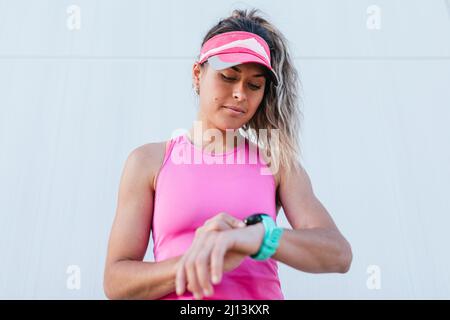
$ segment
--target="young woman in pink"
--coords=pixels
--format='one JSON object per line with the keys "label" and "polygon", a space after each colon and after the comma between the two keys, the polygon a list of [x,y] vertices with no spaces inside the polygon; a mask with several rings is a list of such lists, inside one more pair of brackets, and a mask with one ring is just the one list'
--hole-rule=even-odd
{"label": "young woman in pink", "polygon": [[[248,11],[235,10],[230,17],[222,20],[209,31],[204,38],[198,59],[193,66],[193,83],[199,98],[198,123],[190,131],[162,143],[150,143],[134,149],[127,159],[120,183],[116,216],[111,232],[104,276],[104,287],[107,297],[113,299],[235,299],[243,300],[284,299],[279,280],[277,263],[281,262],[302,271],[314,273],[333,272],[344,273],[349,270],[352,259],[351,247],[339,231],[328,212],[314,194],[309,177],[299,162],[300,151],[298,138],[301,113],[298,106],[298,78],[283,34],[254,10]],[[153,238],[155,262],[143,262],[151,233]],[[277,214],[282,206],[291,228],[281,228],[276,225]]]}

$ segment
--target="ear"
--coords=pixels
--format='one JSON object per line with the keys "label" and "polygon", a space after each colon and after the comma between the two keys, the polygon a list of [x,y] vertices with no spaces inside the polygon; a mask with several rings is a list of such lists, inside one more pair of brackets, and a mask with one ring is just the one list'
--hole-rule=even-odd
{"label": "ear", "polygon": [[201,72],[201,67],[199,63],[197,62],[195,62],[193,66],[192,72],[192,76],[194,87],[198,87],[200,82]]}

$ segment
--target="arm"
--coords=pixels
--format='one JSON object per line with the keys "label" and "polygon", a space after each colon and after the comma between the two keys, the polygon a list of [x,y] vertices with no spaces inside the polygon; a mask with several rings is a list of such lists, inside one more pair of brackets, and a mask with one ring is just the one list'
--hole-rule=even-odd
{"label": "arm", "polygon": [[[336,272],[343,273],[348,272],[352,259],[352,254],[350,245],[337,228],[327,211],[314,195],[309,178],[305,171],[300,166],[298,171],[283,176],[280,185],[280,198],[287,218],[294,229],[285,229],[280,240],[280,245],[272,258],[303,271],[314,273]],[[260,223],[246,227],[216,232],[206,232],[196,235],[193,245],[185,255],[190,263],[180,263],[177,275],[177,288],[183,293],[186,281],[189,290],[193,292],[196,298],[202,298],[203,294],[208,295],[213,293],[210,278],[213,284],[220,283],[224,270],[225,254],[229,252],[237,252],[245,256],[257,253],[263,240],[264,234],[264,226]],[[235,264],[233,268],[239,265]]]}
{"label": "arm", "polygon": [[[298,170],[287,175],[282,172],[279,190],[280,199],[286,216],[293,229],[285,229],[280,240],[280,245],[272,258],[302,271],[313,273],[335,272],[344,273],[349,270],[352,259],[351,246],[339,231],[328,212],[314,194],[309,177],[304,169],[299,165]],[[239,247],[250,254],[256,253],[263,239],[264,231],[262,224],[247,227],[250,232],[246,235],[240,233],[242,237],[238,241]]]}
{"label": "arm", "polygon": [[143,262],[147,247],[150,234],[153,211],[153,189],[152,185],[153,175],[153,168],[158,159],[154,159],[156,152],[154,143],[135,149],[129,156],[125,164],[119,188],[117,210],[110,236],[104,275],[104,290],[107,297],[111,299],[156,299],[175,291],[175,267],[180,257],[173,258],[159,262]]}
{"label": "arm", "polygon": [[[296,162],[293,169],[288,172],[285,168],[276,166],[272,172],[275,178],[279,179],[277,194],[292,229],[285,229],[280,239],[279,247],[272,258],[299,270],[312,273],[320,273],[335,272],[344,273],[348,272],[353,258],[351,246],[340,232],[327,210],[315,195],[308,175],[300,163]],[[237,230],[227,231],[234,240],[233,250],[244,252],[249,255],[257,253],[264,238],[264,227],[260,223],[247,227],[245,232]],[[266,163],[271,163],[270,159],[266,159]]]}

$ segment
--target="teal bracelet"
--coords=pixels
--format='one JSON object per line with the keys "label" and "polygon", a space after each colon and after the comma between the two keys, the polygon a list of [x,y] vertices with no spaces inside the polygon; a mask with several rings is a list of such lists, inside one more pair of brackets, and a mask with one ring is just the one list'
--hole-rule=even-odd
{"label": "teal bracelet", "polygon": [[264,226],[265,232],[264,238],[261,246],[259,250],[256,254],[249,256],[256,260],[266,260],[270,258],[276,251],[279,246],[279,242],[281,237],[284,230],[283,228],[277,227],[275,221],[271,217],[267,215],[262,215],[262,222]]}

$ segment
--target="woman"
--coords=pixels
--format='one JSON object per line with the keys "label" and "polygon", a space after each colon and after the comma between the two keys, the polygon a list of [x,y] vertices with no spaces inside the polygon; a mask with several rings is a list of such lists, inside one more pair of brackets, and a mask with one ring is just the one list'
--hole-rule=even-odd
{"label": "woman", "polygon": [[[275,27],[257,14],[257,10],[245,11],[237,10],[211,29],[204,38],[198,60],[193,65],[193,83],[199,98],[198,123],[187,133],[164,142],[146,144],[132,151],[127,159],[120,184],[116,216],[111,232],[104,278],[105,294],[112,299],[131,298],[150,299],[284,299],[278,277],[277,260],[304,272],[348,272],[352,259],[351,246],[341,234],[327,211],[314,194],[309,177],[297,159],[300,154],[298,138],[300,117],[297,92],[297,74],[288,52],[285,38]],[[151,231],[153,236],[155,262],[142,262]],[[292,229],[278,228],[275,222],[281,205]]]}

